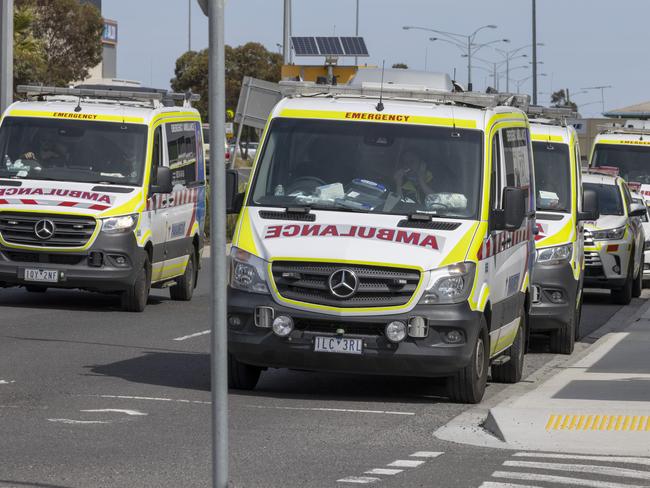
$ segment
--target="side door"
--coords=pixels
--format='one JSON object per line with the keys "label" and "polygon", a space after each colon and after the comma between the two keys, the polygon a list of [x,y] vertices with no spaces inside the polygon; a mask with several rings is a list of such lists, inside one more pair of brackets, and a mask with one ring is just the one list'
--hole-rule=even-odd
{"label": "side door", "polygon": [[[151,238],[153,246],[152,265],[152,282],[161,281],[163,268],[166,257],[166,239],[168,220],[168,209],[166,205],[167,195],[157,194],[149,195],[147,203],[147,217],[151,234]],[[158,168],[162,166],[168,166],[168,161],[166,153],[166,147],[162,124],[154,129],[151,166],[150,181],[152,185],[157,179]]]}
{"label": "side door", "polygon": [[[644,242],[641,219],[640,217],[629,217],[628,220],[629,224],[629,228],[632,234],[633,243],[635,252],[632,258],[634,261],[634,272],[637,273],[637,268],[640,264],[643,253]],[[629,214],[633,202],[631,193],[627,184],[623,182],[622,186],[626,211]]]}
{"label": "side door", "polygon": [[199,171],[200,140],[197,136],[197,122],[191,121],[165,123],[165,129],[167,141],[167,150],[174,188],[169,200],[166,245],[167,254],[163,274],[164,278],[170,278],[183,274],[192,250],[192,240],[191,233],[196,217],[196,205],[198,197]]}
{"label": "side door", "polygon": [[577,218],[583,207],[583,193],[581,163],[581,156],[579,143],[576,136],[573,139],[575,161],[574,162],[575,179],[574,183],[575,195],[575,199],[572,203],[574,210],[576,225],[576,239],[574,245],[574,264],[581,273],[580,277],[579,290],[581,295],[581,290],[584,271],[584,222]]}

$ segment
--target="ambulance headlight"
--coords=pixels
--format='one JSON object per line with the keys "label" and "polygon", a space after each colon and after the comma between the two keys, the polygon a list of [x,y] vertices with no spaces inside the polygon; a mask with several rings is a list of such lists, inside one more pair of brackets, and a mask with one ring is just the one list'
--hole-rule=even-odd
{"label": "ambulance headlight", "polygon": [[259,293],[269,293],[266,281],[266,262],[260,258],[233,246],[230,253],[230,262],[231,266],[230,279],[230,287],[248,292]]}
{"label": "ambulance headlight", "polygon": [[420,300],[420,304],[441,304],[458,303],[467,299],[471,291],[476,269],[476,264],[468,262],[464,262],[434,270],[429,273],[429,280],[426,288]]}
{"label": "ambulance headlight", "polygon": [[102,231],[111,234],[123,233],[132,231],[136,226],[138,222],[138,214],[130,214],[132,215],[127,215],[102,219]]}
{"label": "ambulance headlight", "polygon": [[540,249],[536,251],[536,260],[538,263],[553,264],[557,264],[571,260],[572,254],[572,243],[567,245],[557,246]]}
{"label": "ambulance headlight", "polygon": [[591,231],[594,240],[618,240],[622,239],[625,233],[626,227],[622,226],[617,228],[602,230],[595,230]]}

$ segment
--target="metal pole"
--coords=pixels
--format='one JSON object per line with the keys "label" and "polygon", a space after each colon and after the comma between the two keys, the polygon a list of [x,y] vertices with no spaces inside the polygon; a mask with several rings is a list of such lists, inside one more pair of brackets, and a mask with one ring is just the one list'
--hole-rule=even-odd
{"label": "metal pole", "polygon": [[[356,0],[356,23],[355,36],[358,37],[359,35],[359,0]],[[354,59],[355,65],[356,66],[358,66],[358,58],[356,55]]]}
{"label": "metal pole", "polygon": [[424,71],[427,71],[428,69],[428,46],[426,46],[425,49],[425,56]]}
{"label": "metal pole", "polygon": [[601,99],[602,109],[601,116],[605,111],[605,106],[604,91],[605,87],[601,87]]}
{"label": "metal pole", "polygon": [[532,59],[533,69],[532,78],[533,90],[532,88],[533,105],[537,105],[537,42],[536,19],[536,0],[532,0]]}
{"label": "metal pole", "polygon": [[284,11],[283,34],[283,56],[284,64],[287,65],[291,62],[290,58],[291,52],[290,44],[291,26],[291,0],[284,0]]}
{"label": "metal pole", "polygon": [[509,63],[510,57],[508,53],[506,56],[506,93],[509,93],[509,71],[510,73]]}
{"label": "metal pole", "polygon": [[471,69],[471,36],[468,36],[468,66],[468,84],[467,89],[468,91],[472,91]]}
{"label": "metal pole", "polygon": [[493,63],[493,78],[494,86],[495,90],[499,91],[499,84],[497,70],[497,63]]}
{"label": "metal pole", "polygon": [[191,12],[192,3],[192,0],[188,0],[188,51],[191,51],[192,29]]}
{"label": "metal pole", "polygon": [[13,101],[13,20],[14,4],[13,0],[0,0],[0,116],[4,111]]}
{"label": "metal pole", "polygon": [[228,405],[227,314],[227,277],[225,195],[226,195],[225,172],[225,154],[223,150],[225,139],[225,62],[224,35],[224,0],[209,0],[209,95],[210,139],[215,149],[210,157],[211,179],[210,197],[211,251],[211,283],[212,293],[211,320],[212,324],[211,345],[212,434],[213,441],[212,464],[213,488],[228,488]]}

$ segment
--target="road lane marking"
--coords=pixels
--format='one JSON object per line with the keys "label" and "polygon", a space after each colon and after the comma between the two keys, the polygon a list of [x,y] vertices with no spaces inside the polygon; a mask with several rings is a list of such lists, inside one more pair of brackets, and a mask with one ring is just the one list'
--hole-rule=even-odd
{"label": "road lane marking", "polygon": [[317,407],[299,407],[255,405],[250,404],[244,406],[249,408],[268,409],[288,410],[307,411],[335,412],[340,413],[356,413],[375,414],[396,415],[411,416],[416,414],[412,412],[389,411],[375,410],[351,409]]}
{"label": "road lane marking", "polygon": [[175,338],[172,340],[177,341],[182,341],[196,337],[208,334],[212,333],[211,332],[211,330],[207,330],[203,331],[184,336]]}
{"label": "road lane marking", "polygon": [[380,468],[376,468],[365,472],[364,474],[386,475],[394,475],[403,472],[403,470],[401,469],[394,469]]}
{"label": "road lane marking", "polygon": [[87,409],[83,410],[79,410],[82,412],[101,413],[122,413],[131,416],[146,416],[149,414],[137,410],[123,409]]}
{"label": "road lane marking", "polygon": [[513,454],[513,457],[527,457],[553,459],[562,459],[585,460],[594,461],[615,462],[631,464],[638,464],[648,466],[650,466],[650,458],[622,456],[609,456],[587,455],[566,454],[527,452],[520,452]]}
{"label": "road lane marking", "polygon": [[423,451],[419,451],[410,455],[410,457],[431,458],[436,458],[445,453],[441,452],[435,452]]}
{"label": "road lane marking", "polygon": [[150,401],[173,402],[191,404],[198,404],[209,405],[212,403],[208,401],[202,401],[182,399],[176,399],[160,397],[149,397],[137,396],[115,395],[89,395],[104,398],[120,399],[137,400]]}
{"label": "road lane marking", "polygon": [[417,467],[425,463],[425,461],[417,460],[397,460],[390,463],[386,465],[389,467]]}
{"label": "road lane marking", "polygon": [[363,476],[352,476],[337,480],[337,482],[342,483],[346,483],[365,484],[372,483],[380,480],[380,478]]}
{"label": "road lane marking", "polygon": [[503,466],[522,468],[544,469],[554,471],[562,471],[578,473],[584,473],[597,474],[616,477],[631,478],[636,478],[650,480],[650,472],[609,466],[560,463],[553,463],[529,461],[514,461],[508,460],[503,463]]}
{"label": "road lane marking", "polygon": [[87,421],[68,419],[62,418],[58,419],[48,418],[47,420],[51,422],[57,423],[72,424],[108,424],[113,422],[111,421],[103,421],[99,420],[95,421]]}
{"label": "road lane marking", "polygon": [[569,485],[573,487],[579,486],[593,488],[647,488],[647,485],[634,485],[611,482],[584,479],[578,478],[522,472],[513,472],[495,471],[491,477],[531,481],[537,481]]}
{"label": "road lane marking", "polygon": [[530,485],[524,485],[511,483],[491,482],[488,481],[481,484],[479,488],[542,488],[542,487]]}
{"label": "road lane marking", "polygon": [[15,380],[0,380],[0,385],[5,385],[15,383]]}

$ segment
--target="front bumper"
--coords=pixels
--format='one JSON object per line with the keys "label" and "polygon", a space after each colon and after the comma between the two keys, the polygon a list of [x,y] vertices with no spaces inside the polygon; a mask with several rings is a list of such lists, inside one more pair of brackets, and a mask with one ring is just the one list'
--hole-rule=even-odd
{"label": "front bumper", "polygon": [[630,250],[630,244],[626,241],[599,241],[593,246],[585,247],[585,271],[584,286],[592,288],[607,288],[614,289],[622,287],[626,282],[631,251]]}
{"label": "front bumper", "polygon": [[[481,314],[470,310],[467,302],[454,305],[432,306],[417,306],[408,313],[380,316],[344,317],[330,316],[288,308],[275,302],[269,295],[252,294],[229,288],[228,299],[228,317],[237,316],[241,322],[239,326],[228,326],[228,351],[240,362],[261,367],[286,368],[332,372],[344,372],[389,375],[433,377],[450,375],[467,365],[471,358],[481,322]],[[386,324],[393,320],[406,320],[415,316],[425,317],[429,325],[429,335],[422,339],[407,338],[399,344],[393,344],[385,338],[382,331]],[[344,337],[357,337],[363,339],[363,353],[359,355],[314,352],[315,336],[336,336],[336,329],[345,329]],[[297,327],[288,338],[279,338],[270,329],[255,327],[254,322],[254,311],[257,306],[273,307],[276,315],[291,315]],[[453,328],[464,333],[465,341],[458,345],[447,344],[443,339],[443,332]]]}
{"label": "front bumper", "polygon": [[[64,252],[52,250],[32,251],[0,246],[0,287],[32,285],[43,286],[50,288],[77,288],[105,292],[115,292],[124,291],[134,283],[138,272],[144,264],[145,251],[138,246],[133,232],[123,234],[99,234],[90,248],[80,252]],[[58,283],[47,283],[24,281],[25,269],[58,270],[59,279]],[[118,265],[115,256],[123,256],[126,260],[126,265]],[[98,254],[102,258],[98,261]]]}
{"label": "front bumper", "polygon": [[[566,262],[559,264],[545,264],[535,263],[532,276],[533,287],[536,287],[536,292],[530,308],[530,324],[531,330],[553,330],[558,329],[569,323],[576,304],[578,289],[578,282],[575,278],[570,262]],[[561,294],[561,300],[553,301],[552,296],[554,292]]]}

